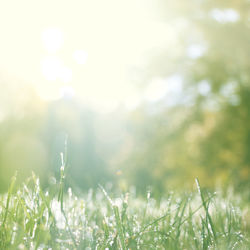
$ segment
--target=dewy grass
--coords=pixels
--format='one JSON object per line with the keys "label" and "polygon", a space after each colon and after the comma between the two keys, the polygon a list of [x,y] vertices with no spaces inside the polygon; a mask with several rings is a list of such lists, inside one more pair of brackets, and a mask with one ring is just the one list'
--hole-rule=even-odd
{"label": "dewy grass", "polygon": [[132,194],[122,194],[116,197],[111,190],[107,191],[101,185],[98,190],[92,191],[77,197],[72,193],[71,189],[65,192],[65,172],[63,172],[58,183],[52,185],[45,191],[40,186],[39,179],[34,175],[19,187],[15,186],[15,177],[12,181],[8,193],[0,197],[0,249],[136,249],[250,249],[249,236],[249,222],[242,220],[243,213],[249,213],[249,203],[245,199],[228,198],[218,194],[211,194],[201,188],[198,180],[195,181],[199,190],[189,194],[171,194],[158,200],[148,195],[144,200]]}

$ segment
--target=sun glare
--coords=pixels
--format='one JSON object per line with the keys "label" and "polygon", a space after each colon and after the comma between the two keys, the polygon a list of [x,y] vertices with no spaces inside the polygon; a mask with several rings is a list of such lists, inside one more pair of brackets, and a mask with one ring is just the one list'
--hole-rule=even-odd
{"label": "sun glare", "polygon": [[45,29],[42,33],[42,38],[44,45],[44,46],[48,52],[52,53],[56,52],[62,47],[63,43],[63,33],[60,29],[55,27]]}
{"label": "sun glare", "polygon": [[46,79],[46,80],[50,81],[54,81],[58,79],[62,70],[62,61],[56,57],[54,56],[48,56],[44,58],[41,63],[42,71],[43,74]]}
{"label": "sun glare", "polygon": [[82,50],[76,50],[73,54],[73,56],[75,60],[78,64],[85,64],[87,62],[88,54],[86,51]]}
{"label": "sun glare", "polygon": [[[152,2],[135,1],[129,0],[125,2],[109,0],[106,2],[98,1],[98,9],[94,3],[81,1],[68,4],[59,1],[55,4],[45,0],[43,10],[51,9],[45,19],[42,11],[32,15],[32,21],[20,18],[20,46],[21,50],[10,45],[4,47],[9,49],[1,52],[6,70],[11,69],[15,75],[31,85],[42,99],[48,101],[61,98],[64,86],[71,86],[75,93],[71,96],[101,112],[115,109],[121,105],[129,109],[137,106],[144,98],[144,92],[138,90],[131,76],[131,69],[138,68],[145,65],[146,59],[153,49],[174,42],[174,28],[170,25],[154,20],[154,8]],[[165,87],[158,83],[146,92],[147,100],[155,100],[163,95]],[[1,36],[8,35],[10,31],[6,30]],[[58,8],[60,2],[60,11],[51,11]],[[23,15],[31,14],[23,10]],[[8,41],[18,37],[9,37]]]}

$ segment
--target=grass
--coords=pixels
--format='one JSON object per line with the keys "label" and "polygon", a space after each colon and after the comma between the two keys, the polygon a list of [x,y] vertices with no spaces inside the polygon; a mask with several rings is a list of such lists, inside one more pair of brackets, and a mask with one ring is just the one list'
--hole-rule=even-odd
{"label": "grass", "polygon": [[136,196],[134,189],[125,194],[105,189],[101,186],[97,191],[90,190],[85,194],[75,196],[70,187],[65,194],[65,165],[62,158],[61,179],[44,191],[40,186],[39,180],[34,174],[24,183],[20,187],[15,186],[16,177],[13,178],[7,194],[0,196],[0,249],[138,249],[250,249],[249,234],[248,230],[250,225],[246,218],[249,214],[248,203],[235,195],[226,197],[220,194],[210,193],[202,189],[197,178],[196,182],[197,188],[193,193],[174,194],[170,192],[160,199],[155,199],[148,193],[144,199]]}

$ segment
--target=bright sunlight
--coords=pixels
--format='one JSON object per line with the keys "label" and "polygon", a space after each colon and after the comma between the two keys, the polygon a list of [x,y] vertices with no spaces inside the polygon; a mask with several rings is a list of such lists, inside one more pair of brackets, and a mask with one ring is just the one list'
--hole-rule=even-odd
{"label": "bright sunlight", "polygon": [[[173,28],[169,27],[155,18],[156,5],[151,1],[127,1],[125,2],[108,0],[109,4],[99,1],[88,2],[80,1],[71,6],[62,1],[45,1],[41,4],[30,1],[24,1],[38,11],[32,12],[23,8],[23,3],[17,3],[16,8],[12,10],[12,3],[4,4],[4,8],[1,8],[1,18],[5,20],[0,23],[1,27],[4,46],[1,47],[1,65],[9,72],[15,72],[15,76],[30,84],[43,100],[55,100],[60,98],[60,92],[66,86],[70,86],[82,102],[101,112],[111,111],[122,105],[129,108],[134,107],[138,101],[131,105],[130,100],[155,99],[155,92],[161,90],[155,89],[151,97],[147,90],[145,94],[136,85],[136,81],[131,85],[131,72],[145,62],[147,56],[152,49],[165,45],[174,38]],[[11,9],[15,19],[11,16],[6,16],[6,9]],[[18,33],[11,33],[13,29],[18,29]],[[9,24],[7,29],[5,25],[7,19]],[[60,5],[60,12],[56,11]],[[45,18],[43,11],[47,13]],[[113,9],[109,8],[112,3]],[[16,40],[18,43],[13,44]]]}

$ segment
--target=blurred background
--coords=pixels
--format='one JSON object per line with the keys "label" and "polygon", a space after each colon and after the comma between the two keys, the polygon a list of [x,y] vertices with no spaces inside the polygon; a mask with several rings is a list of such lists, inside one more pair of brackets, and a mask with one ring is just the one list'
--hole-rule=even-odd
{"label": "blurred background", "polygon": [[250,2],[246,0],[180,0],[172,1],[156,0],[56,1],[9,0],[0,2],[0,191],[5,191],[14,173],[17,169],[19,182],[31,175],[31,170],[40,175],[44,187],[54,180],[50,176],[58,177],[61,163],[60,152],[64,152],[67,138],[68,182],[83,189],[93,188],[98,184],[112,183],[126,191],[131,185],[144,192],[149,186],[158,194],[170,189],[192,188],[195,176],[199,178],[202,185],[213,188],[219,185],[225,188],[231,186],[240,191],[250,188]]}

